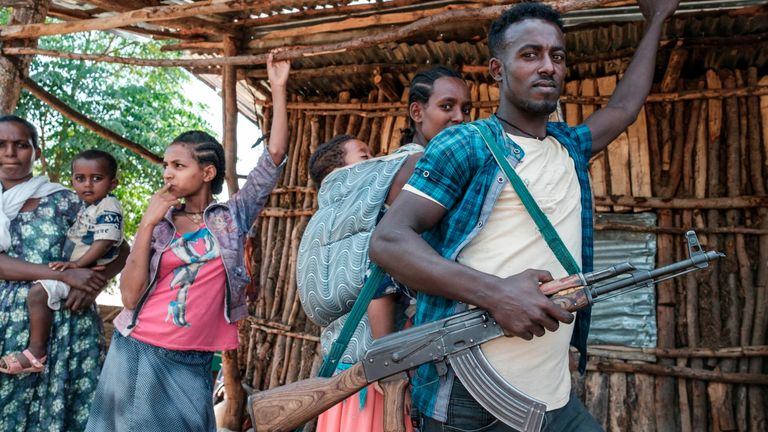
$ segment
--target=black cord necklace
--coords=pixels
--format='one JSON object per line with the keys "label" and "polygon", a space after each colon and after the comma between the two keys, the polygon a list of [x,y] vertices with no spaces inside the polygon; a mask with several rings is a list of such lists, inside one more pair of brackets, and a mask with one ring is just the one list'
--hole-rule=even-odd
{"label": "black cord necklace", "polygon": [[500,120],[511,127],[522,133],[528,137],[541,141],[545,139],[547,135],[546,131],[544,136],[540,137],[530,133],[519,127],[515,125],[509,121],[500,116],[498,113],[493,114]]}

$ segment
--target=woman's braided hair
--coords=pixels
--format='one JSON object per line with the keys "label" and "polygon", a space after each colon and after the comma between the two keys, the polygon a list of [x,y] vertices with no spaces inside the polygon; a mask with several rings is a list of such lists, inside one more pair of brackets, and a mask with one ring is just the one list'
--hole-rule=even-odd
{"label": "woman's braided hair", "polygon": [[[446,76],[463,80],[462,76],[453,69],[443,66],[437,66],[430,69],[419,72],[414,76],[409,85],[409,89],[408,108],[415,102],[419,102],[423,104],[427,104],[433,92],[433,86],[435,81]],[[416,124],[414,120],[409,117],[409,126],[401,130],[400,144],[405,145],[413,142],[416,132]]]}
{"label": "woman's braided hair", "polygon": [[225,175],[225,158],[223,146],[212,136],[204,131],[193,130],[184,132],[178,136],[172,141],[171,145],[178,144],[184,145],[190,148],[197,161],[202,165],[213,165],[216,170],[216,174],[214,178],[211,182],[211,190],[215,195],[222,192]]}
{"label": "woman's braided hair", "polygon": [[335,169],[344,166],[344,161],[345,153],[344,144],[349,141],[357,138],[348,134],[342,134],[334,137],[327,142],[319,146],[311,156],[309,162],[309,170],[310,176],[318,187],[324,178]]}

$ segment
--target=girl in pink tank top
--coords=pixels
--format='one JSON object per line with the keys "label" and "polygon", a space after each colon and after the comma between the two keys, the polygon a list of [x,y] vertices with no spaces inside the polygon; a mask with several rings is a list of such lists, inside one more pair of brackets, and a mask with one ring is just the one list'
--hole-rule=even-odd
{"label": "girl in pink tank top", "polygon": [[121,276],[120,287],[125,310],[114,321],[116,329],[102,372],[85,431],[216,431],[212,397],[211,363],[214,351],[238,348],[237,320],[248,316],[244,290],[248,281],[242,255],[245,236],[277,182],[285,160],[288,144],[286,85],[290,65],[288,61],[273,62],[270,55],[267,69],[273,92],[274,112],[269,143],[241,190],[222,203],[215,202],[214,195],[222,192],[225,169],[223,147],[215,138],[203,131],[190,131],[180,134],[166,149],[163,160],[163,186],[152,198],[141,220],[127,264]]}

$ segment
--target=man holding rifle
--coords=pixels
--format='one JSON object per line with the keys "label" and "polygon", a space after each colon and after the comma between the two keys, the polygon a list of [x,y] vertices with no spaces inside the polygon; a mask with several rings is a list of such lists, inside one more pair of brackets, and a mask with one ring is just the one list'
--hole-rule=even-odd
{"label": "man holding rifle", "polygon": [[[470,304],[487,310],[511,338],[499,338],[483,345],[483,350],[501,376],[522,391],[547,405],[546,430],[598,431],[601,428],[570,390],[569,341],[581,351],[579,370],[585,371],[589,310],[578,312],[576,318],[539,292],[539,284],[572,273],[575,266],[592,271],[593,251],[592,199],[588,176],[588,158],[602,150],[634,121],[652,85],[655,60],[664,20],[674,12],[680,0],[642,0],[638,1],[648,26],[634,57],[608,104],[573,129],[562,123],[548,123],[549,115],[556,109],[566,73],[566,53],[561,16],[546,5],[526,3],[511,8],[493,24],[489,32],[490,74],[499,83],[501,99],[497,114],[491,118],[445,130],[431,141],[410,182],[377,227],[370,249],[371,259],[401,282],[418,291],[416,326],[459,313]],[[468,394],[450,369],[440,371],[432,364],[421,366],[413,379],[413,402],[422,417],[422,432],[441,431],[443,425],[460,430],[505,431],[513,430],[496,419]],[[557,241],[565,247],[556,254],[538,231],[527,204],[510,185],[490,151],[489,138],[498,146],[559,236]],[[402,250],[409,250],[409,260],[400,259]]]}

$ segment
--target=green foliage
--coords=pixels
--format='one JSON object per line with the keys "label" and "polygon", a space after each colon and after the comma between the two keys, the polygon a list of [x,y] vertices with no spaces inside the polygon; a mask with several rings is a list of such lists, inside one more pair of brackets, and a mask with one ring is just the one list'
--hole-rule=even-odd
{"label": "green foliage", "polygon": [[[191,103],[181,91],[192,76],[179,68],[146,68],[107,63],[86,62],[36,57],[30,69],[30,76],[35,82],[73,108],[105,127],[161,155],[169,142],[178,134],[188,129],[202,129],[210,132],[210,127],[197,112],[205,111],[205,107]],[[133,236],[150,196],[162,185],[162,171],[160,166],[152,164],[128,150],[101,138],[63,117],[59,113],[25,92],[18,106],[18,114],[27,118],[40,128],[44,159],[40,170],[54,180],[69,184],[71,158],[77,153],[88,148],[97,148],[110,152],[118,160],[120,184],[114,193],[122,202],[126,218],[126,235]],[[41,38],[39,48],[55,50],[141,58],[171,58],[177,55],[162,52],[160,43],[100,32],[93,32],[55,37]],[[3,17],[0,10],[0,23]]]}

